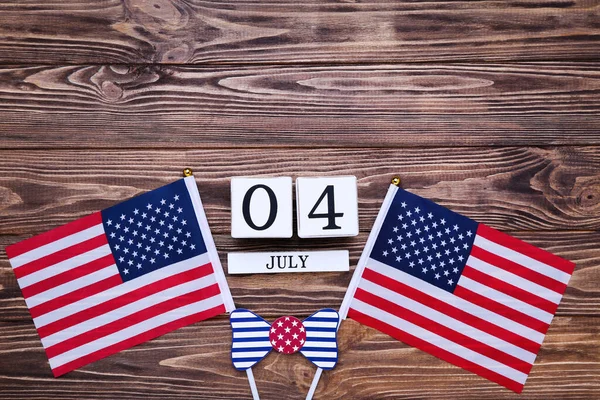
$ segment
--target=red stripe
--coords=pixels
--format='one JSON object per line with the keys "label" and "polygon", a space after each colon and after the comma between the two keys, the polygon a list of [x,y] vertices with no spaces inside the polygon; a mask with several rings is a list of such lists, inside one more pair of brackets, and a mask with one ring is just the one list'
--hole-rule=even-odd
{"label": "red stripe", "polygon": [[104,233],[102,234],[58,251],[40,258],[32,261],[14,269],[14,273],[18,279],[58,263],[92,250],[108,243],[107,239]]}
{"label": "red stripe", "polygon": [[350,308],[348,314],[349,317],[363,324],[376,329],[386,334],[411,346],[415,347],[443,360],[451,363],[459,367],[472,372],[489,380],[497,383],[517,393],[521,393],[523,389],[523,385],[472,362],[464,359],[458,356],[421,339],[400,330],[381,321]]}
{"label": "red stripe", "polygon": [[80,334],[71,338],[46,348],[46,353],[49,359],[90,342],[109,335],[144,321],[181,307],[215,296],[219,294],[219,287],[216,283],[207,287],[158,303],[149,303],[147,308],[121,318],[105,325]]}
{"label": "red stripe", "polygon": [[85,321],[139,300],[171,287],[204,277],[213,273],[212,265],[209,263],[191,270],[182,272],[152,283],[91,307],[70,315],[46,325],[38,328],[38,333],[41,338],[45,337]]}
{"label": "red stripe", "polygon": [[50,243],[91,227],[102,223],[102,219],[100,211],[87,216],[33,237],[7,247],[6,252],[9,259],[20,255],[39,247]]}
{"label": "red stripe", "polygon": [[73,269],[69,270],[36,283],[22,289],[22,293],[25,299],[63,284],[97,271],[114,264],[116,264],[112,254],[107,255]]}
{"label": "red stripe", "polygon": [[542,345],[512,332],[500,326],[491,323],[485,320],[435,298],[421,291],[381,274],[367,268],[363,273],[363,278],[374,283],[400,294],[410,298],[424,305],[489,334],[502,339],[512,344],[535,354],[536,355]]}
{"label": "red stripe", "polygon": [[470,255],[497,267],[521,277],[562,295],[565,292],[567,285],[545,275],[539,273],[507,259],[476,246],[473,246]]}
{"label": "red stripe", "polygon": [[225,312],[224,304],[219,306],[200,312],[179,319],[155,328],[133,337],[107,347],[63,365],[52,370],[55,378],[68,372],[123,350],[150,340],[179,328],[207,319]]}
{"label": "red stripe", "polygon": [[573,273],[575,266],[573,262],[564,259],[507,234],[500,232],[483,224],[479,224],[477,231],[477,234],[485,238],[498,244],[516,251],[569,274]]}
{"label": "red stripe", "polygon": [[526,374],[530,372],[532,365],[526,362],[486,344],[478,341],[467,335],[461,333],[433,320],[427,318],[397,304],[358,288],[355,294],[355,298],[379,309],[387,312],[437,335],[441,336],[455,343]]}
{"label": "red stripe", "polygon": [[545,334],[549,326],[549,325],[545,323],[518,311],[504,305],[465,288],[457,284],[453,294],[472,303],[487,309],[495,313],[503,316],[541,333]]}
{"label": "red stripe", "polygon": [[81,288],[67,294],[63,295],[33,307],[30,310],[31,315],[34,319],[44,314],[80,300],[104,291],[116,286],[122,283],[122,279],[118,273],[115,275]]}
{"label": "red stripe", "polygon": [[551,314],[555,314],[558,305],[547,300],[511,284],[484,273],[468,265],[463,270],[462,275],[505,294]]}

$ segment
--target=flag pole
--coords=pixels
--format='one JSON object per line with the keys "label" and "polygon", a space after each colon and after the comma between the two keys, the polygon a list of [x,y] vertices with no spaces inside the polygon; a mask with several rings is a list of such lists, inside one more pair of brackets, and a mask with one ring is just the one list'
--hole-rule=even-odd
{"label": "flag pole", "polygon": [[247,368],[246,371],[248,379],[252,394],[254,400],[260,400],[260,399],[257,388],[253,373],[251,368]]}
{"label": "flag pole", "polygon": [[[393,198],[401,182],[400,177],[393,177],[388,191],[376,219],[358,263],[339,311],[340,319],[338,326],[338,331],[341,324],[342,320],[346,319],[350,302],[354,295],[363,271],[366,265],[366,261],[371,251],[384,219]],[[315,391],[322,373],[322,369],[318,367],[305,400],[312,400]]]}
{"label": "flag pole", "polygon": [[[220,289],[225,307],[227,312],[231,313],[235,308],[234,302],[232,297],[221,265],[219,259],[213,239],[210,233],[206,239],[207,245],[211,260],[220,268],[214,268],[216,279]],[[210,232],[210,230],[195,181],[191,178],[194,184],[189,184],[188,189],[191,185],[195,190],[195,192],[190,192],[192,199],[192,203],[196,202],[198,204],[197,217],[200,227]],[[251,368],[247,368],[246,371],[253,398],[255,400],[260,400],[255,380]],[[193,172],[191,168],[185,168],[183,171],[184,178],[193,177]]]}
{"label": "flag pole", "polygon": [[400,178],[394,177],[391,181],[389,188],[372,228],[360,258],[358,262],[339,310],[340,320],[346,319],[350,304],[351,301],[356,291],[369,257],[387,213],[401,183]]}
{"label": "flag pole", "polygon": [[318,367],[312,382],[310,388],[306,397],[306,400],[312,400],[315,391],[321,376],[322,372],[322,368]]}

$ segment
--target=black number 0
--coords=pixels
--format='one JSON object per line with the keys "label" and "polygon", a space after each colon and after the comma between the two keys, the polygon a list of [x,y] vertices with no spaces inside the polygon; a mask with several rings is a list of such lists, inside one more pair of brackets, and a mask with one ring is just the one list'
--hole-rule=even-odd
{"label": "black number 0", "polygon": [[[277,199],[273,190],[269,187],[262,184],[258,184],[251,187],[246,193],[243,200],[242,206],[242,210],[243,216],[246,222],[252,229],[260,231],[268,229],[274,222],[276,218],[277,214],[278,206]],[[250,204],[251,198],[253,194],[257,189],[264,189],[267,194],[269,198],[270,205],[270,209],[268,218],[264,225],[258,227],[252,220],[250,212]]]}
{"label": "black number 0", "polygon": [[[344,213],[335,213],[334,190],[334,185],[328,185],[322,193],[316,203],[311,210],[307,216],[312,219],[317,218],[328,218],[328,224],[322,229],[326,230],[341,229],[341,227],[335,224],[335,217],[342,217]],[[327,213],[315,213],[316,209],[323,200],[326,195],[327,197]]]}

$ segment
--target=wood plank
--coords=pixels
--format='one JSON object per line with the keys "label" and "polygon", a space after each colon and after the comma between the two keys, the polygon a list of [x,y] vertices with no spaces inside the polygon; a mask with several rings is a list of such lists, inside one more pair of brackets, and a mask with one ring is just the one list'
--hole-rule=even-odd
{"label": "wood plank", "polygon": [[235,67],[117,66],[5,67],[0,70],[0,147],[5,148],[73,148],[142,147],[146,148],[267,147],[327,147],[338,146],[397,147],[600,144],[600,63],[531,63],[527,64],[500,64],[388,65],[329,67]]}
{"label": "wood plank", "polygon": [[500,1],[406,2],[394,1],[327,3],[316,1],[301,2],[208,1],[116,1],[56,0],[44,1],[29,0],[24,2],[0,2],[0,63],[67,64],[112,63],[312,63],[407,62],[567,60],[600,60],[600,22],[599,3],[595,0],[515,0],[508,3]]}
{"label": "wood plank", "polygon": [[474,219],[502,230],[597,230],[600,226],[600,148],[595,146],[577,147],[564,146],[541,148],[482,148],[381,149],[272,149],[261,151],[250,149],[196,150],[106,150],[98,151],[72,150],[0,151],[0,219],[0,234],[33,235],[110,206],[138,194],[161,186],[181,177],[181,171],[188,166],[194,170],[213,232],[230,234],[230,177],[246,175],[286,175],[291,177],[318,175],[354,175],[358,178],[360,230],[369,231],[393,175],[402,176],[404,187]]}
{"label": "wood plank", "polygon": [[[232,275],[227,277],[233,296],[238,306],[251,309],[267,317],[275,317],[289,313],[311,314],[315,309],[329,307],[339,307],[351,278],[351,273],[344,272],[332,273],[248,275]],[[600,317],[600,293],[598,286],[600,279],[600,250],[597,245],[600,241],[600,232],[555,232],[530,232],[519,231],[511,233],[517,237],[572,261],[577,265],[575,272],[570,281],[565,295],[557,312],[559,316],[572,316]],[[353,271],[369,233],[364,232],[355,238],[307,239],[273,239],[269,240],[233,239],[227,234],[214,235],[216,245],[225,269],[227,268],[226,253],[234,251],[270,251],[346,249],[350,251],[350,264]],[[12,323],[29,321],[30,318],[12,270],[4,253],[0,257],[0,322]],[[0,246],[4,246],[23,240],[24,236],[0,236]]]}
{"label": "wood plank", "polygon": [[[270,147],[316,147],[327,148],[336,147],[425,148],[439,146],[531,146],[558,145],[600,145],[600,114],[556,114],[474,115],[427,114],[419,115],[396,114],[386,115],[363,113],[346,116],[307,113],[303,115],[280,115],[275,111],[266,115],[221,114],[227,110],[203,113],[191,111],[163,114],[118,114],[93,111],[82,113],[51,113],[47,111],[37,112],[32,110],[27,112],[0,111],[0,146],[5,149],[82,148],[98,149],[115,148],[225,148],[240,147],[264,149]],[[262,114],[264,109],[256,108],[257,113]]]}
{"label": "wood plank", "polygon": [[[97,399],[116,398],[125,400],[143,397],[147,399],[232,399],[251,398],[245,373],[234,370],[229,357],[231,335],[227,317],[223,315],[176,331],[96,362],[57,379],[52,378],[45,355],[32,323],[0,324],[0,353],[6,362],[0,363],[0,396],[4,399],[30,399],[51,397],[55,399]],[[497,385],[350,320],[346,320],[339,331],[340,358],[336,369],[324,373],[315,398],[320,399],[376,398],[479,399],[515,399],[515,394]],[[555,317],[520,399],[590,399],[600,397],[600,349],[597,345],[600,317]],[[262,399],[303,399],[316,369],[299,354],[291,356],[271,354],[253,369]],[[309,314],[295,314],[302,318]]]}

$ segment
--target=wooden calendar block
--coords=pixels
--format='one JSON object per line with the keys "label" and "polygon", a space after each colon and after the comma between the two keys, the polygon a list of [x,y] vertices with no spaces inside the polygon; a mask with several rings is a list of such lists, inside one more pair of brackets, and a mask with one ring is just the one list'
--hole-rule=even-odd
{"label": "wooden calendar block", "polygon": [[358,235],[358,216],[357,185],[355,176],[341,176],[339,177],[299,177],[296,181],[297,220],[298,234],[301,238],[320,237],[333,237],[354,236]]}
{"label": "wooden calendar block", "polygon": [[293,233],[292,204],[292,177],[274,177],[272,178],[232,178],[231,183],[231,204],[232,212],[231,235],[235,238],[291,238]]}
{"label": "wooden calendar block", "polygon": [[348,250],[329,250],[327,251],[299,251],[277,252],[233,252],[227,254],[228,264],[228,274],[272,273],[308,272],[349,271],[349,254]]}

